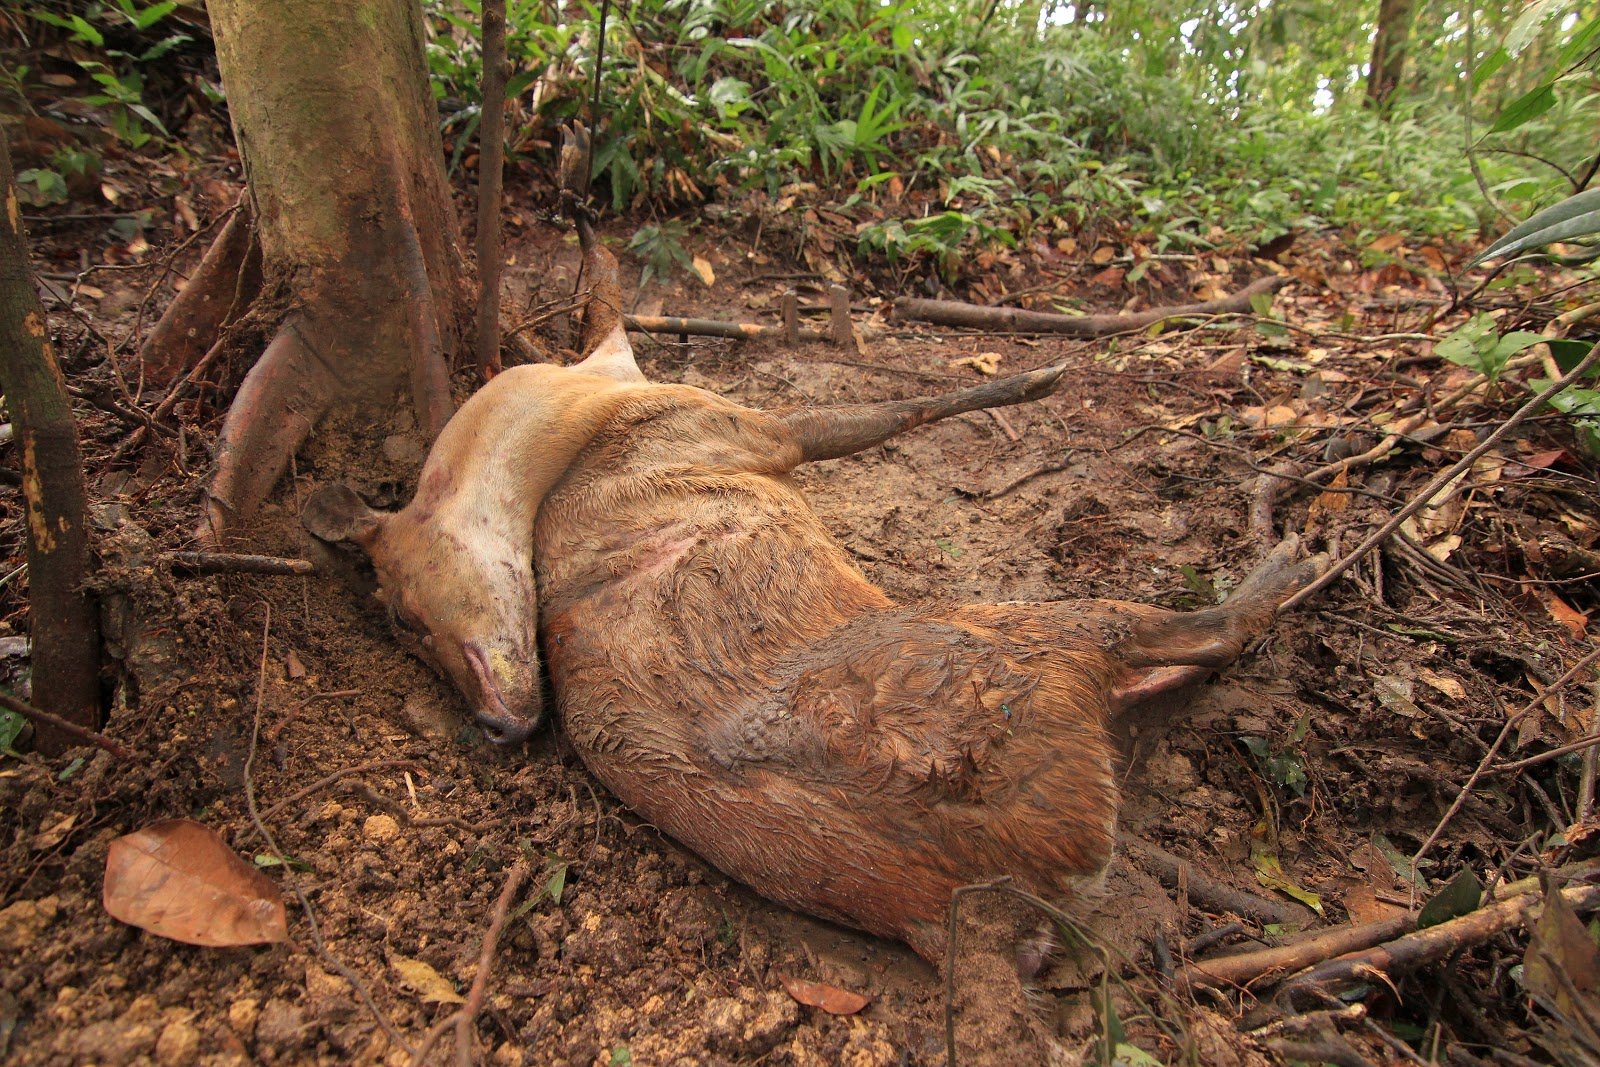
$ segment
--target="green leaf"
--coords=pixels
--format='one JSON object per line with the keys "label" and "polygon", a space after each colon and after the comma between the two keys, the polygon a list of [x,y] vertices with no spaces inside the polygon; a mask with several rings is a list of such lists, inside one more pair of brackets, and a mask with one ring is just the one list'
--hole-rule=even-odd
{"label": "green leaf", "polygon": [[[1371,843],[1388,861],[1402,880],[1419,885],[1424,881],[1421,875],[1413,864],[1410,857],[1403,854],[1381,832],[1372,834]],[[1423,866],[1432,866],[1432,861],[1424,861]]]}
{"label": "green leaf", "polygon": [[[1592,344],[1587,341],[1568,339],[1550,339],[1545,342],[1549,345],[1553,359],[1563,373],[1568,373],[1577,367],[1593,348]],[[1600,365],[1590,369],[1586,376],[1600,379]]]}
{"label": "green leaf", "polygon": [[563,896],[569,865],[565,862],[555,862],[548,868],[550,872],[543,890],[553,903],[559,906]]}
{"label": "green leaf", "polygon": [[1478,907],[1482,898],[1483,884],[1470,867],[1464,867],[1455,877],[1429,899],[1418,916],[1418,929],[1434,926],[1469,913]]}
{"label": "green leaf", "polygon": [[631,1067],[633,1062],[629,1045],[620,1045],[612,1050],[609,1062],[611,1067]]}
{"label": "green leaf", "polygon": [[1493,243],[1470,262],[1469,266],[1489,259],[1516,254],[1528,249],[1600,233],[1600,187],[1576,194],[1535,214]]}
{"label": "green leaf", "polygon": [[85,759],[82,757],[75,757],[57,776],[59,781],[66,781],[76,774],[85,764]]}
{"label": "green leaf", "polygon": [[78,38],[97,47],[103,47],[105,42],[102,34],[79,15],[73,14],[68,16],[71,26]]}
{"label": "green leaf", "polygon": [[164,0],[164,2],[156,3],[145,9],[134,17],[134,23],[139,30],[147,30],[176,9],[178,5],[177,0]]}
{"label": "green leaf", "polygon": [[1546,83],[1532,90],[1508,104],[1500,113],[1488,132],[1492,134],[1505,132],[1519,127],[1553,108],[1556,102],[1553,83]]}
{"label": "green leaf", "polygon": [[17,739],[26,727],[27,720],[15,713],[8,710],[0,710],[0,750],[11,751]]}
{"label": "green leaf", "polygon": [[1486,57],[1474,70],[1472,83],[1474,91],[1479,89],[1486,80],[1502,69],[1511,57],[1504,47],[1500,47]]}
{"label": "green leaf", "polygon": [[1307,890],[1292,881],[1285,872],[1273,845],[1269,842],[1267,825],[1264,819],[1252,832],[1252,862],[1258,882],[1264,887],[1281,892],[1307,905],[1320,915],[1324,914],[1322,899],[1317,893]]}
{"label": "green leaf", "polygon": [[1563,48],[1556,65],[1563,70],[1570,67],[1588,54],[1600,41],[1600,17],[1596,17],[1589,22],[1573,36]]}

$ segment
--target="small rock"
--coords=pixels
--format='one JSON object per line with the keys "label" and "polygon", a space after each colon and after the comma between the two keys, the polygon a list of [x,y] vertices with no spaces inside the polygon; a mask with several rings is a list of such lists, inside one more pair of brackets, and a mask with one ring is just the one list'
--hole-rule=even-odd
{"label": "small rock", "polygon": [[396,819],[388,814],[377,814],[367,818],[363,825],[363,833],[366,838],[373,841],[383,842],[392,840],[399,836],[400,828]]}
{"label": "small rock", "polygon": [[273,998],[268,1001],[261,1010],[256,1036],[259,1043],[284,1049],[292,1049],[300,1046],[309,1027],[302,1009],[281,998]]}
{"label": "small rock", "polygon": [[412,434],[394,434],[385,438],[382,444],[382,450],[386,458],[396,463],[409,465],[421,461],[424,451],[422,443]]}
{"label": "small rock", "polygon": [[53,921],[59,909],[57,896],[48,896],[40,899],[18,901],[0,911],[0,948],[15,952],[19,952],[31,946],[46,926]]}
{"label": "small rock", "polygon": [[247,1040],[252,1039],[261,1011],[260,1003],[256,998],[246,997],[235,1001],[229,1007],[228,1022],[231,1029]]}
{"label": "small rock", "polygon": [[156,1043],[155,1060],[160,1067],[183,1067],[197,1060],[201,1037],[200,1033],[187,1019],[175,1018],[162,1029]]}

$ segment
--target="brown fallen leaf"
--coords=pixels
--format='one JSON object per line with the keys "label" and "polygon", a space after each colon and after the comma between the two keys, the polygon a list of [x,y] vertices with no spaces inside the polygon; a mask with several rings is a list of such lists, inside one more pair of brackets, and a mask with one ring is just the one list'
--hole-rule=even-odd
{"label": "brown fallen leaf", "polygon": [[455,1004],[463,1003],[464,999],[450,982],[442,976],[430,965],[423,961],[403,956],[393,956],[389,962],[399,974],[403,983],[419,994],[424,1002]]}
{"label": "brown fallen leaf", "polygon": [[712,265],[706,257],[696,256],[692,260],[693,271],[697,277],[705,286],[710,287],[715,284],[715,273]]}
{"label": "brown fallen leaf", "polygon": [[1573,608],[1552,591],[1543,588],[1540,594],[1552,619],[1567,628],[1577,641],[1585,638],[1590,616]]}
{"label": "brown fallen leaf", "polygon": [[863,1010],[871,1001],[870,997],[823,983],[788,977],[780,974],[780,980],[791,997],[802,1005],[818,1008],[833,1015],[851,1015]]}
{"label": "brown fallen leaf", "polygon": [[192,820],[176,819],[156,823],[112,841],[107,859],[103,893],[103,907],[116,919],[170,939],[208,947],[226,947],[282,941],[288,937],[283,900],[274,881],[239,857],[213,829]]}
{"label": "brown fallen leaf", "polygon": [[34,834],[30,842],[33,849],[42,851],[53,848],[61,842],[76,824],[77,813],[60,814],[52,812],[42,820],[39,830]]}
{"label": "brown fallen leaf", "polygon": [[1308,520],[1324,514],[1336,514],[1347,510],[1351,501],[1350,493],[1331,491],[1347,487],[1349,483],[1347,468],[1341,468],[1328,483],[1330,491],[1324,491],[1313,500],[1308,510]]}
{"label": "brown fallen leaf", "polygon": [[305,666],[293,649],[286,654],[285,665],[286,674],[290,680],[302,680],[307,674]]}
{"label": "brown fallen leaf", "polygon": [[[1540,994],[1571,1018],[1582,1018],[1585,1006],[1576,1002],[1578,997],[1591,1002],[1600,988],[1600,952],[1584,925],[1558,891],[1559,884],[1547,880],[1544,907],[1534,927],[1525,959],[1525,981],[1530,991]],[[1559,970],[1568,980],[1564,983],[1554,976]]]}

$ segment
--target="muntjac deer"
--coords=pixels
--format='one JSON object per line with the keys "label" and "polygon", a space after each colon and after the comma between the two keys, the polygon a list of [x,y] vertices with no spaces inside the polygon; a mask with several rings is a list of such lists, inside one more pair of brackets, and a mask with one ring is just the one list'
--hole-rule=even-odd
{"label": "muntjac deer", "polygon": [[327,487],[307,505],[306,526],[323,538],[356,540],[371,557],[394,621],[464,694],[492,739],[519,742],[541,722],[540,644],[563,726],[589,769],[632,810],[763,895],[794,908],[905,942],[932,961],[945,953],[945,913],[955,887],[1001,876],[1043,898],[1065,899],[1098,880],[1111,856],[1119,797],[1109,722],[1119,709],[1227,666],[1273,619],[1279,604],[1318,573],[1321,559],[1298,560],[1293,539],[1277,547],[1224,605],[1188,614],[1106,600],[947,606],[897,604],[866,579],[812,511],[789,475],[799,464],[853,454],[936,418],[1048,396],[1064,382],[1065,367],[1036,371],[932,399],[767,414],[693,387],[646,382],[623,331],[615,260],[582,228],[592,291],[582,342],[587,357],[574,366],[528,365],[503,372],[463,405],[430,452],[413,502],[396,514],[374,512],[346,487]]}

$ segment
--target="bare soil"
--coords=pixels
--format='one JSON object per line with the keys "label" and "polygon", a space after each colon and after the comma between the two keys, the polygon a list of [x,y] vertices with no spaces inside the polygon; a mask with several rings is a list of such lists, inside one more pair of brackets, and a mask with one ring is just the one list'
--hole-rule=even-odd
{"label": "bare soil", "polygon": [[[462,994],[472,980],[490,909],[512,863],[527,856],[537,873],[502,939],[477,1037],[493,1064],[936,1064],[945,1061],[943,979],[906,949],[795,914],[756,898],[629,813],[590,780],[555,728],[510,752],[481,741],[451,689],[396,646],[356,562],[319,552],[299,529],[297,501],[316,486],[352,473],[340,433],[321,433],[253,536],[255,551],[315,557],[327,572],[313,577],[175,577],[156,553],[187,546],[211,422],[193,410],[184,436],[135,453],[135,465],[104,466],[129,428],[85,406],[116,653],[143,659],[146,683],[119,676],[108,733],[137,752],[130,761],[92,750],[0,764],[0,947],[0,1047],[13,1063],[406,1063],[377,1016],[412,1045],[455,1007],[404,981],[396,961],[423,961]],[[878,399],[955,388],[981,379],[958,358],[998,352],[1001,374],[1066,361],[1074,368],[1070,387],[1038,404],[948,420],[860,456],[804,469],[799,475],[818,512],[866,573],[898,599],[992,600],[1111,596],[1181,607],[1213,602],[1269,548],[1247,529],[1255,465],[1308,456],[1342,433],[1370,444],[1374,411],[1458,372],[1409,348],[1381,354],[1331,338],[1211,332],[1104,342],[939,336],[860,315],[865,348],[638,341],[645,373],[769,408]],[[1590,473],[1576,461],[1486,485],[1459,524],[1464,543],[1446,563],[1474,576],[1460,588],[1404,552],[1388,551],[1293,616],[1222,678],[1128,724],[1123,826],[1226,884],[1264,896],[1251,851],[1275,853],[1289,881],[1320,898],[1328,922],[1372,918],[1406,899],[1395,859],[1419,847],[1512,710],[1576,659],[1577,637],[1511,580],[1541,573],[1528,553],[1552,533],[1592,545],[1597,512]],[[1031,1009],[1052,1020],[1068,1061],[1097,1042],[1095,996],[1110,983],[1130,1040],[1164,1062],[1275,1063],[1243,1029],[1236,1001],[1171,1000],[1154,977],[1160,958],[1231,922],[1120,859],[1103,898],[1079,917],[1088,937],[1043,976]],[[99,902],[108,843],[153,820],[186,815],[218,828],[245,856],[267,855],[247,810],[250,794],[291,866],[270,867],[289,899],[291,941],[266,948],[222,950],[177,945],[110,919]],[[1428,878],[1553,856],[1576,770],[1560,761],[1478,792],[1429,853]],[[1373,1014],[1401,1034],[1440,1024],[1479,1046],[1511,1039],[1515,946],[1497,942],[1374,1001]],[[690,251],[712,262],[716,285],[681,278],[646,290],[640,305],[677,313],[771,320],[791,265],[736,230],[698,234]],[[1304,282],[1278,305],[1287,319],[1372,335],[1392,328],[1397,299],[1428,287],[1366,289],[1347,251],[1331,243],[1297,253]],[[530,222],[508,281],[508,309],[551,300],[576,254],[552,229]],[[1343,497],[1343,511],[1302,490],[1280,508],[1279,528],[1352,541],[1392,509],[1369,496]],[[1364,478],[1366,488],[1398,498],[1459,454],[1463,441],[1443,438],[1406,448]],[[397,422],[387,461],[364,460],[355,480],[400,502],[421,457]],[[1513,747],[1529,753],[1580,735],[1590,713],[1577,696],[1530,720]],[[861,1013],[837,1017],[795,1002],[783,977],[823,981],[873,998]],[[116,279],[88,323],[115,336],[128,327],[147,280]],[[69,369],[105,378],[83,325],[58,314]],[[1523,457],[1571,445],[1540,420],[1509,451]],[[16,491],[3,488],[6,571],[21,560]],[[1277,405],[1298,409],[1303,426],[1251,430],[1246,420]],[[18,580],[4,590],[7,630],[25,633]],[[1210,950],[1279,936],[1248,921]],[[1595,606],[1592,584],[1560,587],[1579,611]],[[1354,1038],[1376,1063],[1395,1054],[1371,1036]],[[1084,290],[1083,301],[1113,308],[1130,296]],[[1443,1000],[1450,986],[1472,985],[1467,1011]],[[555,325],[533,335],[556,356],[564,338]],[[1189,296],[1181,288],[1139,294],[1141,304]],[[1239,258],[1235,284],[1261,268]],[[992,1062],[1009,1062],[1001,1028]]]}

